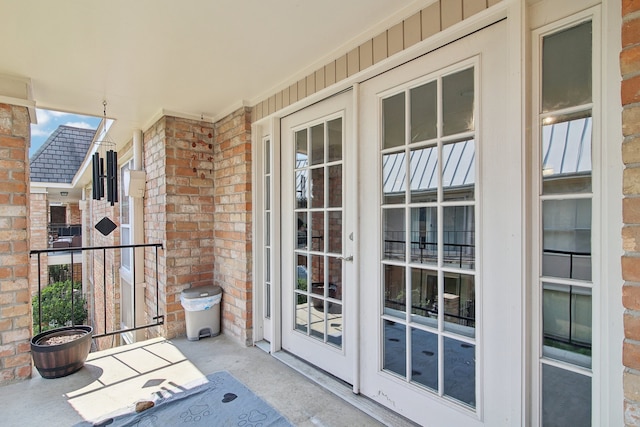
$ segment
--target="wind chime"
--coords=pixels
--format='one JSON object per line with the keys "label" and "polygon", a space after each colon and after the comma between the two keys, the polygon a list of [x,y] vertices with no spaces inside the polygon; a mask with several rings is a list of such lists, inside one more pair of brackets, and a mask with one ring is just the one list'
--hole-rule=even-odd
{"label": "wind chime", "polygon": [[[117,152],[113,150],[115,143],[110,140],[108,136],[106,126],[107,122],[106,115],[106,108],[107,102],[103,101],[104,111],[104,116],[102,132],[102,139],[97,141],[98,148],[92,157],[93,181],[92,191],[94,200],[101,200],[105,195],[105,179],[106,181],[106,197],[111,206],[118,202],[118,195],[117,186],[118,182],[117,165]],[[106,171],[105,168],[105,157],[106,159]]]}
{"label": "wind chime", "polygon": [[[103,100],[104,112],[104,116],[101,137],[102,138],[96,141],[97,148],[92,157],[92,166],[93,174],[92,191],[94,200],[101,200],[105,195],[105,187],[104,183],[106,179],[106,197],[111,206],[118,202],[118,194],[117,152],[114,151],[115,143],[109,139],[107,127],[106,108],[107,102]],[[94,227],[105,236],[109,235],[117,226],[110,218],[104,217]],[[105,168],[105,158],[106,160],[106,171]]]}

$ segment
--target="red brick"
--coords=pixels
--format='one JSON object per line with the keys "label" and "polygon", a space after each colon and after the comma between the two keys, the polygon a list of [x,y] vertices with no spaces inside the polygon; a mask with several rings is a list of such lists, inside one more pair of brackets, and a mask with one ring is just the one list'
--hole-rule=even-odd
{"label": "red brick", "polygon": [[[640,19],[636,18],[624,22],[622,26],[622,47],[625,48],[631,45],[640,43]],[[623,69],[622,73],[625,74],[626,73]]]}
{"label": "red brick", "polygon": [[637,0],[622,0],[622,15],[623,17],[633,12],[640,10],[640,2]]}
{"label": "red brick", "polygon": [[631,310],[640,310],[640,285],[625,284],[622,289],[622,299],[624,307]]}
{"label": "red brick", "polygon": [[624,327],[625,337],[632,340],[639,341],[640,339],[640,313],[627,311],[624,315]]}
{"label": "red brick", "polygon": [[623,344],[623,362],[624,366],[637,370],[640,369],[640,343],[633,341],[625,340]]}

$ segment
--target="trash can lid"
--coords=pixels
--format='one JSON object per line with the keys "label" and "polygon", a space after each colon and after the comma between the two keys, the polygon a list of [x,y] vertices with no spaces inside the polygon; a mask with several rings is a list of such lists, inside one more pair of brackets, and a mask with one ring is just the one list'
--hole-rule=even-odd
{"label": "trash can lid", "polygon": [[185,299],[194,299],[208,297],[221,294],[223,289],[219,286],[213,285],[208,285],[206,286],[198,286],[183,290],[182,293],[182,297]]}

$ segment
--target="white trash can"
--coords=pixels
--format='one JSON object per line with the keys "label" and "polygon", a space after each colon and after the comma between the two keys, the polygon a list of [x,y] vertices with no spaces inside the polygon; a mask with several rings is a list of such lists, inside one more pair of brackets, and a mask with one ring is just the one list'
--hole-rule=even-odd
{"label": "white trash can", "polygon": [[189,341],[196,341],[203,337],[220,335],[220,304],[222,296],[222,290],[220,286],[211,285],[209,286],[200,286],[187,289],[182,291],[180,298],[182,306],[185,310],[185,317],[187,337]]}

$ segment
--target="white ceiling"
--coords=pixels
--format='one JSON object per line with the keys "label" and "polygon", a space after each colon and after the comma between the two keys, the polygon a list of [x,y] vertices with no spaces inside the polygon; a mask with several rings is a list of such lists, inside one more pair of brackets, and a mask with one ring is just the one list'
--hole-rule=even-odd
{"label": "white ceiling", "polygon": [[103,100],[107,101],[107,116],[116,119],[112,136],[119,145],[130,139],[134,129],[143,129],[164,111],[187,117],[218,119],[243,105],[252,105],[304,76],[429,4],[434,0],[395,1],[389,0],[107,0],[100,2],[93,0],[1,0],[0,11],[3,23],[0,27],[0,74],[30,79],[36,107],[99,116],[103,116]]}

